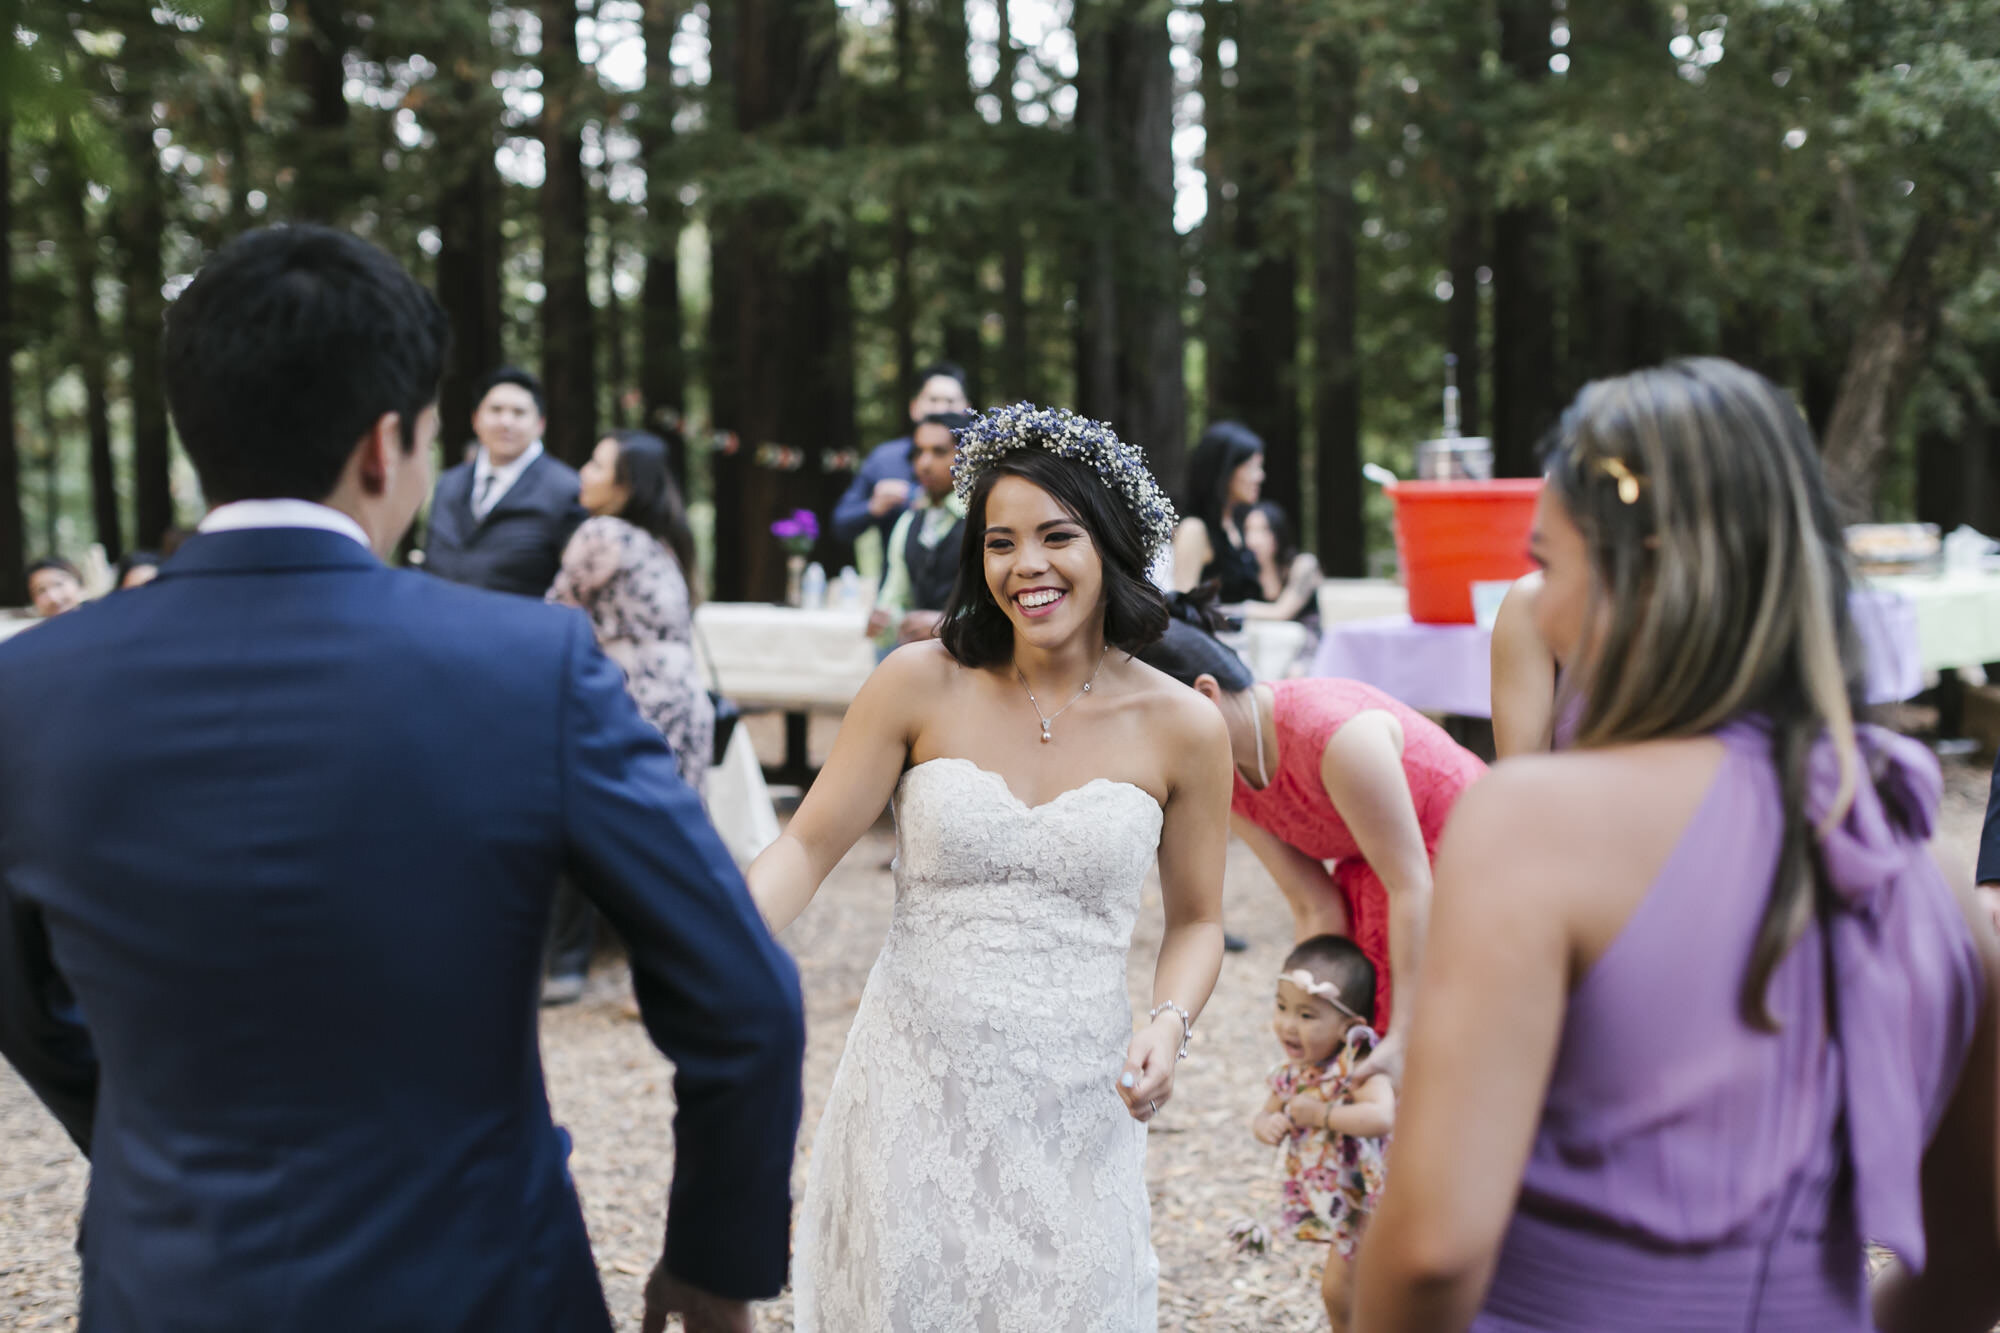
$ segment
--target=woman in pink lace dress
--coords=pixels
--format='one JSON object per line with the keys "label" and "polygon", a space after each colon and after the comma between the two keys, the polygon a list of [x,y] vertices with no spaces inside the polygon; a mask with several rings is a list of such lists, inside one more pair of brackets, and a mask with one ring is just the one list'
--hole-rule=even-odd
{"label": "woman in pink lace dress", "polygon": [[715,719],[694,649],[692,614],[693,542],[679,493],[668,467],[667,444],[650,433],[627,430],[606,436],[580,471],[581,503],[591,514],[568,543],[548,600],[578,607],[589,613],[600,646],[620,667],[639,711],[665,738],[676,755],[683,780],[698,791],[708,770]]}
{"label": "woman in pink lace dress", "polygon": [[1392,998],[1414,975],[1428,916],[1432,862],[1448,816],[1459,795],[1486,772],[1485,764],[1426,717],[1370,686],[1349,680],[1314,678],[1259,682],[1237,656],[1197,624],[1204,612],[1184,597],[1166,637],[1143,655],[1146,661],[1198,690],[1223,712],[1237,768],[1231,826],[1269,870],[1293,908],[1298,939],[1333,933],[1354,939],[1377,970],[1376,1027],[1386,1035],[1366,1068],[1397,1075],[1405,1023],[1392,1023]]}

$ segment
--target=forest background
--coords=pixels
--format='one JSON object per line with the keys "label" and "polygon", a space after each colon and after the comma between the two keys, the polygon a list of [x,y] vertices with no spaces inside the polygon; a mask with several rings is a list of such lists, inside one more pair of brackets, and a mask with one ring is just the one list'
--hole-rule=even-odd
{"label": "forest background", "polygon": [[1467,434],[1491,435],[1503,474],[1531,474],[1536,441],[1584,381],[1686,353],[1729,354],[1789,385],[1813,423],[1852,515],[2000,527],[2000,6],[1977,0],[568,0],[0,0],[0,433],[0,605],[19,604],[29,555],[152,547],[203,507],[165,413],[157,339],[163,310],[213,248],[244,228],[284,218],[330,222],[374,239],[433,286],[451,316],[456,344],[442,394],[441,465],[463,456],[476,382],[502,361],[535,368],[548,386],[551,450],[574,463],[617,424],[672,430],[700,524],[713,596],[773,597],[784,579],[769,521],[797,506],[827,512],[868,445],[899,434],[914,372],[938,356],[964,365],[976,404],[1030,397],[1112,420],[1175,489],[1202,424],[1236,416],[1267,440],[1268,487],[1333,574],[1379,572],[1389,557],[1384,511],[1359,472],[1366,459],[1408,472],[1414,442],[1438,433],[1444,357],[1456,357]]}

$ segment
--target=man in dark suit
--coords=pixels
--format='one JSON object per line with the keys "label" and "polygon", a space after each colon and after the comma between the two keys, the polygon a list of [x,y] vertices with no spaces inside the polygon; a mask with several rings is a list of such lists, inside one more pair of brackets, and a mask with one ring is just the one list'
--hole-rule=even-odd
{"label": "man in dark suit", "polygon": [[566,867],[626,939],[647,1033],[674,1060],[677,1155],[662,1257],[647,1288],[646,1328],[681,1309],[691,1329],[749,1329],[746,1300],[777,1295],[787,1272],[790,1158],[800,1111],[802,1028],[798,982],[665,748],[578,613],[385,567],[427,491],[446,323],[435,301],[387,256],[347,234],[303,225],[250,232],[218,253],[168,312],[164,356],[174,421],[211,501],[219,502],[142,597],[110,597],[0,646],[0,1048],[92,1161],[82,1229],[81,1328],[88,1333],[197,1328],[210,1333],[605,1333],[611,1326],[538,1059],[536,990],[557,869]]}
{"label": "man in dark suit", "polygon": [[566,543],[583,518],[576,471],[544,452],[545,404],[539,380],[525,370],[507,366],[493,373],[482,388],[472,423],[480,447],[470,460],[450,468],[439,478],[433,499],[425,550],[425,569],[455,582],[539,598],[545,595],[555,578]]}

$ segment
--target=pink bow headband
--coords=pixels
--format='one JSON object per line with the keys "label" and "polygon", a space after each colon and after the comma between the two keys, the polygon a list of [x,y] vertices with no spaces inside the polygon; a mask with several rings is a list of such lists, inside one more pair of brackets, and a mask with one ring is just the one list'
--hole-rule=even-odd
{"label": "pink bow headband", "polygon": [[1358,1021],[1366,1021],[1356,1011],[1345,1004],[1341,998],[1341,989],[1336,983],[1317,980],[1307,969],[1298,968],[1279,974],[1279,981],[1288,981],[1313,996],[1327,1000],[1336,1010]]}

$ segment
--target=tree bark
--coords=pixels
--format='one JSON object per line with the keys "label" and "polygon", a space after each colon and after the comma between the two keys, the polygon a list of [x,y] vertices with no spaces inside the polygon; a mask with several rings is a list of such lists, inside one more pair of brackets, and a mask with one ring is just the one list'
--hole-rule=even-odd
{"label": "tree bark", "polygon": [[1266,495],[1291,512],[1302,531],[1312,522],[1304,512],[1300,453],[1298,256],[1302,238],[1282,200],[1296,185],[1295,138],[1301,118],[1294,51],[1281,6],[1243,7],[1236,16],[1238,51],[1235,117],[1236,143],[1233,253],[1239,258],[1243,281],[1221,358],[1228,366],[1222,395],[1211,397],[1212,415],[1239,418],[1265,442]]}
{"label": "tree bark", "polygon": [[1823,457],[1834,494],[1853,520],[1871,516],[1881,462],[1888,452],[1909,391],[1927,355],[1943,307],[1937,278],[1937,261],[1948,234],[1948,223],[1937,214],[1920,214],[1904,244],[1895,270],[1853,341],[1823,441]]}
{"label": "tree bark", "polygon": [[[902,420],[904,403],[911,396],[917,371],[916,332],[916,301],[913,278],[915,241],[911,196],[913,189],[906,164],[899,164],[892,185],[890,228],[891,278],[890,322],[896,353],[896,378],[891,391],[896,405],[892,419]],[[897,115],[893,143],[905,147],[919,112],[912,93],[914,70],[913,0],[893,0],[892,27]]]}
{"label": "tree bark", "polygon": [[[945,357],[964,370],[969,401],[977,404],[985,402],[985,360],[982,328],[987,300],[980,271],[989,246],[988,217],[948,195],[933,226],[941,227],[946,241],[938,250],[939,281],[943,294],[941,339]],[[933,103],[941,121],[971,126],[973,135],[983,130],[974,101],[969,62],[969,31],[964,0],[937,0],[930,25],[936,74]],[[952,134],[948,123],[940,123],[931,137],[935,139]]]}
{"label": "tree bark", "polygon": [[[1528,202],[1500,210],[1494,220],[1493,434],[1497,474],[1504,476],[1532,476],[1537,472],[1536,444],[1560,411],[1560,388],[1556,358],[1554,221],[1547,206]],[[1502,0],[1500,7],[1500,60],[1520,82],[1535,86],[1547,78],[1552,17],[1551,0]]]}
{"label": "tree bark", "polygon": [[1446,311],[1446,345],[1456,360],[1456,378],[1460,393],[1460,429],[1465,436],[1482,436],[1485,419],[1483,372],[1485,367],[1479,270],[1487,264],[1485,191],[1481,187],[1481,167],[1487,149],[1477,91],[1488,38],[1483,5],[1453,16],[1457,41],[1452,60],[1457,87],[1453,92],[1446,143],[1451,179],[1447,265],[1453,292]]}
{"label": "tree bark", "polygon": [[1077,119],[1082,136],[1087,195],[1092,201],[1090,271],[1081,277],[1084,357],[1079,362],[1079,398],[1088,413],[1109,419],[1121,435],[1144,451],[1160,482],[1171,495],[1180,489],[1186,466],[1186,420],[1181,301],[1185,278],[1173,223],[1172,98],[1171,44],[1163,13],[1145,0],[1097,0],[1078,7],[1079,65]]}
{"label": "tree bark", "polygon": [[286,71],[291,82],[304,96],[306,105],[296,121],[286,159],[292,175],[291,206],[295,219],[336,224],[353,208],[360,180],[354,168],[350,143],[350,113],[345,97],[344,55],[351,41],[340,0],[290,0],[286,7]]}
{"label": "tree bark", "polygon": [[[1031,400],[1034,396],[1027,288],[1027,241],[1024,221],[1017,215],[1000,218],[1001,312],[1004,325],[1000,364],[1000,396],[1003,401]],[[1008,0],[1000,0],[1002,31],[1000,47],[1001,58],[993,87],[1002,107],[1003,124],[1011,145],[1021,139],[1021,126],[1014,88],[1022,52],[1012,33]]]}
{"label": "tree bark", "polygon": [[1221,45],[1232,36],[1240,7],[1222,0],[1203,0],[1203,29],[1201,59],[1204,143],[1202,165],[1205,177],[1206,209],[1198,237],[1202,287],[1201,324],[1204,352],[1204,415],[1211,421],[1227,417],[1241,393],[1233,378],[1242,361],[1236,350],[1241,292],[1233,234],[1231,198],[1235,191],[1234,91],[1221,64]]}
{"label": "tree bark", "polygon": [[1366,575],[1361,436],[1361,395],[1356,333],[1358,222],[1353,192],[1357,66],[1354,53],[1337,37],[1325,40],[1315,54],[1312,103],[1321,117],[1315,126],[1313,155],[1315,388],[1313,393],[1316,446],[1317,511],[1315,515],[1318,553],[1323,569],[1340,578]]}
{"label": "tree bark", "polygon": [[539,195],[542,229],[544,302],[542,306],[543,380],[549,414],[545,439],[551,453],[577,467],[587,460],[598,439],[595,319],[589,291],[588,247],[590,226],[587,183],[582,162],[582,127],[588,111],[584,101],[591,75],[580,64],[576,32],[579,10],[577,0],[540,0],[544,108],[541,120],[546,175]]}
{"label": "tree bark", "polygon": [[0,108],[0,605],[23,605],[28,598],[25,584],[26,544],[26,519],[22,504],[21,467],[16,412],[16,387],[13,372],[13,355],[17,341],[13,305],[11,119]]}
{"label": "tree bark", "polygon": [[121,559],[124,549],[108,410],[108,351],[96,291],[99,261],[97,236],[93,233],[86,205],[86,184],[73,141],[59,141],[52,155],[52,180],[67,232],[62,239],[69,258],[78,343],[78,362],[84,384],[93,516],[96,538],[112,561]]}
{"label": "tree bark", "polygon": [[[828,456],[854,448],[854,367],[848,257],[833,234],[821,232],[800,245],[800,217],[789,199],[774,193],[718,208],[711,385],[720,425],[737,433],[738,448],[715,459],[716,547],[715,595],[720,599],[776,597],[784,586],[783,552],[768,534],[769,523],[794,507],[826,511],[846,484]],[[830,113],[836,101],[839,13],[834,0],[738,0],[717,32],[715,67],[732,105],[735,131],[773,145],[838,146],[839,136]],[[791,457],[765,456],[764,445],[799,451],[800,467],[779,466]],[[820,553],[835,557],[839,548],[829,542]]]}
{"label": "tree bark", "polygon": [[[646,0],[643,28],[647,64],[646,91],[637,127],[647,179],[644,243],[644,275],[639,314],[639,383],[644,427],[671,438],[680,433],[679,422],[685,411],[687,371],[678,258],[684,216],[675,161],[674,117],[679,106],[670,46],[681,16],[680,0]],[[688,482],[686,448],[670,449],[670,465],[684,493]]]}
{"label": "tree bark", "polygon": [[170,437],[160,347],[165,308],[161,239],[166,224],[161,174],[153,143],[149,98],[142,96],[128,100],[124,136],[130,175],[120,209],[125,292],[124,323],[133,442],[132,455],[136,515],[135,544],[157,550],[175,520],[170,475]]}
{"label": "tree bark", "polygon": [[435,271],[437,296],[450,321],[453,338],[441,389],[439,443],[444,467],[459,463],[472,437],[471,422],[478,386],[502,361],[501,273],[503,256],[498,175],[495,165],[491,81],[494,60],[490,32],[483,9],[469,22],[448,32],[444,58],[446,96],[427,103],[426,112],[438,141],[434,160],[443,176],[436,212],[440,245]]}

